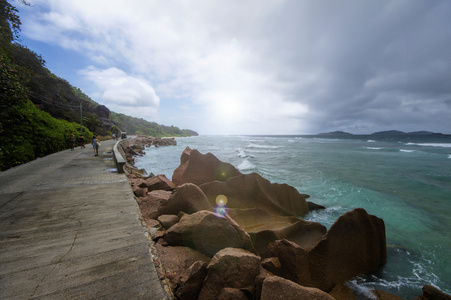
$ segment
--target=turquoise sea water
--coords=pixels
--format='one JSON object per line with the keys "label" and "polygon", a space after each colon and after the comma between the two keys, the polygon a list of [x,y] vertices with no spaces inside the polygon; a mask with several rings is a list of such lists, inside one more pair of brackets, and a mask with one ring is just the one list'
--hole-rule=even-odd
{"label": "turquoise sea water", "polygon": [[328,209],[310,213],[302,218],[330,227],[340,215],[354,208],[362,207],[372,214],[384,219],[386,228],[388,261],[378,272],[351,280],[348,285],[363,296],[369,288],[381,289],[409,299],[421,294],[422,285],[431,284],[446,292],[451,294],[451,140],[437,141],[389,138],[376,140],[363,136],[350,139],[329,139],[301,136],[200,136],[187,138],[177,138],[177,146],[154,148],[147,149],[145,155],[136,159],[136,166],[156,174],[165,174],[169,179],[180,163],[180,157],[186,146],[204,153],[211,152],[221,160],[232,164],[243,173],[257,172],[272,182],[286,183],[311,196],[310,201],[323,205]]}

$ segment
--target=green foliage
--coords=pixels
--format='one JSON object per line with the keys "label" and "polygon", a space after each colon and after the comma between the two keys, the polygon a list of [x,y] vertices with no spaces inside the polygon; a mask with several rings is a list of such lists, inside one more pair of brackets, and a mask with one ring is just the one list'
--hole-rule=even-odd
{"label": "green foliage", "polygon": [[[86,117],[83,122],[93,130],[99,130],[98,134],[115,133],[119,135],[121,131],[126,131],[130,134],[136,133],[158,137],[167,136],[181,136],[198,135],[194,131],[182,130],[173,126],[166,126],[121,114],[111,113],[114,126],[103,128],[95,113],[95,109],[99,104],[91,99],[79,89],[72,86],[65,80],[51,73],[45,66],[45,61],[41,56],[27,48],[14,42],[19,36],[21,23],[19,18],[17,9],[5,0],[0,0],[0,171],[27,162],[36,158],[69,148],[69,138],[71,134],[78,136],[80,128],[80,103],[83,109],[82,115]],[[86,141],[91,141],[93,133],[83,126],[83,134]],[[25,5],[31,5],[24,0],[18,0]]]}
{"label": "green foliage", "polygon": [[[80,128],[79,123],[73,123],[63,120],[58,120],[54,118],[47,113],[37,109],[31,101],[25,99],[19,103],[10,107],[8,111],[8,120],[3,123],[3,128],[0,149],[0,171],[52,153],[69,148],[69,139],[71,134],[78,136]],[[91,140],[93,135],[85,126],[82,133],[87,141]]]}
{"label": "green foliage", "polygon": [[[8,56],[8,51],[1,47],[0,56],[0,166],[0,170],[4,170],[40,157],[65,149],[69,147],[68,141],[71,134],[77,134],[80,129],[79,124],[53,118],[50,114],[40,110],[28,99],[29,90],[28,85],[32,71],[28,68],[14,64]],[[92,138],[92,133],[84,126],[84,135],[87,141]]]}
{"label": "green foliage", "polygon": [[0,43],[8,44],[19,37],[21,23],[18,15],[18,11],[15,7],[10,4],[5,0],[0,0]]}
{"label": "green foliage", "polygon": [[83,123],[87,125],[89,129],[91,129],[92,132],[95,132],[97,127],[98,128],[101,124],[101,123],[96,115],[92,114],[89,115],[83,119]]}
{"label": "green foliage", "polygon": [[122,114],[111,112],[111,120],[118,125],[121,129],[129,134],[138,134],[156,137],[178,137],[198,135],[195,131],[189,130],[184,129],[182,130],[177,127],[173,126],[167,126],[158,124],[155,122],[150,122],[143,119],[133,117]]}

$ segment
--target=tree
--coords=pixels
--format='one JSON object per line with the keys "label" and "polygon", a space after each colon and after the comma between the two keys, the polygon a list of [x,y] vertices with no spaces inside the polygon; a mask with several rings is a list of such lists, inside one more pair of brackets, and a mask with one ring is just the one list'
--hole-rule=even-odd
{"label": "tree", "polygon": [[101,125],[101,123],[96,115],[92,114],[90,114],[90,115],[84,118],[83,121],[92,132],[95,132],[95,129]]}

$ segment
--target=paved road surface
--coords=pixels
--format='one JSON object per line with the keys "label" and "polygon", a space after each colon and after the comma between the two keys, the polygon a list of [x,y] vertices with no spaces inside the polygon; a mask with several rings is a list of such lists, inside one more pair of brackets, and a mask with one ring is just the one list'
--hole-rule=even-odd
{"label": "paved road surface", "polygon": [[95,157],[91,146],[87,145],[85,149],[65,150],[0,173],[0,299],[158,299],[168,299],[158,278],[150,256],[145,231],[139,220],[139,211],[125,175],[113,172],[115,167],[111,152],[114,141],[104,141],[97,157]]}

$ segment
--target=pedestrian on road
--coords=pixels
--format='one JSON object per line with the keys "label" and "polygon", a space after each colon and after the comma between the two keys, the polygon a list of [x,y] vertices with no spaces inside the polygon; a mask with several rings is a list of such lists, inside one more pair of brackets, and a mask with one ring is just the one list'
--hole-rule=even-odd
{"label": "pedestrian on road", "polygon": [[98,151],[100,143],[100,142],[97,135],[94,135],[93,138],[92,143],[95,155],[96,156],[98,156]]}
{"label": "pedestrian on road", "polygon": [[70,140],[70,145],[71,151],[74,150],[75,145],[75,141],[76,141],[75,137],[72,133],[71,135],[70,138],[69,142]]}
{"label": "pedestrian on road", "polygon": [[81,148],[85,148],[85,140],[82,134],[80,134],[79,139],[79,143],[81,147]]}

